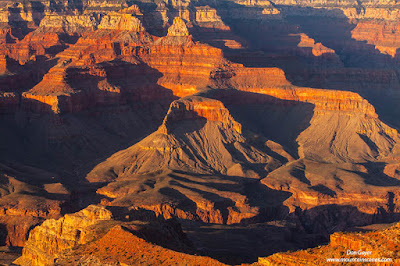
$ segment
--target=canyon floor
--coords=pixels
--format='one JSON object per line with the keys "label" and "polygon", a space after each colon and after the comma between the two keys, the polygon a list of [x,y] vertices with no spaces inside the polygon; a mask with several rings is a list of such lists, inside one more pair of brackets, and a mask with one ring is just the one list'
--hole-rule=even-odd
{"label": "canyon floor", "polygon": [[346,257],[346,249],[370,251],[368,258],[390,258],[394,264],[399,262],[400,180],[400,23],[400,4],[395,1],[349,0],[340,1],[266,0],[136,0],[34,0],[2,0],[0,7],[0,264],[13,265],[325,265],[326,259]]}

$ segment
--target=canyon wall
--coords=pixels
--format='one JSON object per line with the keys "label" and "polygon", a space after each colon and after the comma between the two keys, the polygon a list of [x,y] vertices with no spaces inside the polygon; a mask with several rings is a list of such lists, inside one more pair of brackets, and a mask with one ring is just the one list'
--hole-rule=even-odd
{"label": "canyon wall", "polygon": [[[128,263],[144,262],[139,258],[106,259],[102,249],[126,241],[145,247],[144,256],[147,261],[160,262],[147,254],[152,251],[175,256],[189,263],[218,263],[213,260],[171,251],[142,239],[136,231],[110,214],[112,208],[137,207],[162,219],[179,218],[192,225],[198,222],[218,224],[219,228],[232,228],[258,222],[283,221],[288,230],[298,230],[313,239],[313,245],[336,231],[373,223],[396,221],[399,211],[399,123],[398,32],[399,6],[394,1],[269,1],[265,0],[199,1],[114,1],[93,0],[85,1],[0,1],[0,149],[1,174],[5,173],[0,188],[0,245],[25,246],[20,263],[53,264],[56,258],[62,264],[78,259],[83,263]],[[93,203],[102,205],[55,220],[63,214],[83,209]],[[130,246],[124,246],[112,254],[137,251]],[[87,252],[94,253],[90,258],[80,259]],[[72,249],[78,245],[85,246],[81,251]],[[95,209],[107,214],[104,219]],[[101,231],[90,234],[95,227]]]}

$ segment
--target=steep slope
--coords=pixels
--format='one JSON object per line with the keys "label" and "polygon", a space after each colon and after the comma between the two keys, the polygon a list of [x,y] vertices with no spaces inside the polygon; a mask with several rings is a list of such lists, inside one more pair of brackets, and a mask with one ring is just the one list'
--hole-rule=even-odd
{"label": "steep slope", "polygon": [[[241,251],[241,240],[258,233],[249,223],[272,221],[282,225],[265,229],[254,242],[265,243],[271,235],[280,235],[272,252],[320,244],[333,232],[376,222],[390,222],[399,219],[400,178],[398,121],[400,92],[398,51],[399,47],[398,33],[399,5],[394,1],[218,0],[191,0],[169,1],[162,0],[114,1],[98,0],[42,1],[0,0],[0,245],[23,246],[30,230],[47,219],[100,202],[104,205],[142,207],[166,218],[178,217],[194,228],[200,224],[192,234],[206,243],[204,249],[216,256],[218,252],[239,258],[239,262],[254,260],[256,250],[251,254],[252,245]],[[126,258],[121,253],[138,251],[129,246],[113,251],[114,259],[107,259],[97,245],[111,246],[130,241],[160,254],[160,259],[172,264],[171,255],[196,264],[185,255],[168,252],[138,238],[123,228],[116,227],[107,235],[97,237],[94,243],[85,243],[83,250],[69,250],[59,264],[67,264],[74,260],[84,263],[134,264],[144,262],[140,257]],[[53,233],[46,232],[37,236],[26,250],[26,263],[32,250],[32,258],[52,248],[52,244],[35,251],[41,238]],[[233,251],[227,251],[226,238],[240,242]],[[159,260],[138,252],[138,256],[157,264]],[[95,254],[90,259],[84,256],[89,252]],[[210,223],[202,229],[201,222]]]}
{"label": "steep slope", "polygon": [[[108,186],[98,189],[98,193],[114,199],[111,204],[116,205],[137,205],[154,210],[167,217],[176,216],[183,218],[220,223],[238,223],[243,219],[258,216],[260,207],[252,207],[247,201],[246,187],[258,187],[251,178],[259,178],[262,174],[278,167],[281,163],[264,152],[246,143],[246,139],[241,134],[241,125],[234,120],[221,102],[197,96],[191,96],[173,102],[163,123],[158,130],[135,145],[123,151],[118,152],[102,163],[97,166],[86,176],[90,182],[111,182]],[[275,201],[273,197],[274,193],[269,194],[265,191],[267,201],[261,206],[267,206],[271,199],[277,208],[279,201]]]}
{"label": "steep slope", "polygon": [[[209,92],[209,97],[221,100],[236,120],[241,122],[243,130],[248,140],[259,144],[272,140],[281,144],[291,156],[284,156],[288,159],[286,164],[267,174],[262,183],[274,190],[290,192],[291,196],[284,203],[295,217],[300,217],[306,230],[313,231],[320,227],[314,224],[322,223],[322,231],[340,228],[344,229],[350,224],[365,224],[387,219],[396,219],[399,208],[399,179],[396,173],[397,165],[399,137],[397,131],[380,121],[371,105],[358,95],[354,93],[303,88],[271,89],[256,89],[261,83],[253,77],[255,88],[250,87],[241,88],[239,82],[230,82],[244,91],[228,90],[214,90]],[[323,211],[344,213],[341,221],[330,218],[329,215],[322,219],[317,213]],[[346,209],[351,206],[358,215],[350,215]],[[275,150],[275,159],[278,154],[285,155]]]}
{"label": "steep slope", "polygon": [[[214,97],[231,104],[233,108],[241,104],[239,97],[246,99],[242,104],[244,109],[254,109],[252,103],[258,106],[264,102],[268,105],[272,103],[279,104],[279,103],[293,105],[313,106],[312,114],[303,114],[310,116],[309,126],[303,128],[295,138],[298,145],[298,156],[304,158],[326,162],[362,162],[395,158],[399,152],[399,135],[396,129],[392,128],[381,121],[378,116],[373,105],[357,93],[345,91],[317,89],[293,86],[287,80],[282,70],[274,68],[246,68],[239,66],[221,68],[214,75],[220,80],[215,85],[232,87],[243,92],[239,93],[234,91],[225,93],[216,93]],[[264,128],[264,134],[269,134],[273,129],[271,124],[269,128]],[[243,122],[252,118],[248,115],[242,116]],[[281,124],[297,123],[292,121],[280,121]],[[236,110],[239,116],[247,111]],[[259,121],[261,128],[265,122]],[[264,110],[257,110],[260,112],[267,111],[265,106]],[[231,101],[237,97],[236,103]],[[271,97],[264,97],[260,95],[265,95]]]}
{"label": "steep slope", "polygon": [[[155,132],[134,146],[113,156],[103,165],[98,168],[112,167],[114,173],[119,174],[125,168],[124,172],[131,174],[146,174],[169,169],[187,171],[195,173],[216,173],[227,174],[239,165],[235,162],[240,162],[244,165],[269,164],[276,164],[273,159],[254,148],[246,144],[241,132],[241,125],[235,121],[221,102],[196,96],[191,96],[172,103],[161,127]],[[97,175],[98,181],[109,180],[106,176]],[[92,179],[97,170],[95,169],[87,178]],[[118,169],[113,166],[117,161],[120,165]]]}
{"label": "steep slope", "polygon": [[[73,45],[56,56],[60,58],[57,65],[50,69],[41,82],[23,95],[23,103],[33,110],[42,112],[68,113],[81,111],[92,107],[118,104],[122,101],[136,101],[138,97],[148,101],[160,98],[164,99],[173,97],[170,92],[180,97],[192,94],[208,84],[210,72],[225,61],[220,50],[206,45],[194,42],[189,34],[185,24],[179,17],[175,19],[167,36],[161,38],[157,38],[148,34],[135,14],[130,14],[130,8],[119,13],[113,13],[103,16],[97,30],[88,32]],[[89,98],[94,100],[91,105],[82,104]],[[107,64],[112,65],[114,69],[107,69]],[[118,81],[122,78],[126,81],[122,84]]]}

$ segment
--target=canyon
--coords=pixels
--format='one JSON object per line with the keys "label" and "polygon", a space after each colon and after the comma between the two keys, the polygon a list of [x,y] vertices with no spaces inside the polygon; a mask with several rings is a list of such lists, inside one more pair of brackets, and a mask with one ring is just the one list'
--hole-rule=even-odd
{"label": "canyon", "polygon": [[400,216],[400,124],[399,33],[400,5],[396,1],[348,0],[343,1],[263,0],[137,0],[68,0],[0,0],[0,237],[0,258],[0,263],[23,265],[177,265],[271,265],[288,264],[321,265],[328,258],[340,257],[346,249],[374,251],[371,256],[387,256],[397,262],[398,237]]}

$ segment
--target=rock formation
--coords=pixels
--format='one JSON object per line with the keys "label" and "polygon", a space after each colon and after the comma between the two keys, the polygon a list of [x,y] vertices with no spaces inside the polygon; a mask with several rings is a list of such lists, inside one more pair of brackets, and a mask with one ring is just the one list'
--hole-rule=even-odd
{"label": "rock formation", "polygon": [[[0,207],[1,245],[22,247],[27,239],[29,231],[34,227],[49,218],[58,218],[61,213],[61,207],[62,203],[67,197],[69,192],[59,183],[55,177],[50,176],[51,174],[32,168],[25,166],[17,165],[12,168],[1,164]],[[34,184],[38,180],[42,179],[47,184],[42,188]],[[51,197],[58,194],[58,197]],[[38,175],[41,177],[34,177]]]}
{"label": "rock formation", "polygon": [[[279,166],[280,162],[256,148],[249,145],[241,134],[242,129],[240,124],[234,120],[221,102],[201,97],[187,97],[172,103],[163,123],[157,131],[133,146],[112,156],[108,160],[97,166],[88,174],[87,179],[91,182],[106,182],[115,181],[97,191],[100,194],[116,200],[111,204],[138,204],[142,207],[154,210],[168,218],[173,216],[219,223],[237,223],[257,215],[259,209],[250,207],[246,202],[243,187],[247,178],[233,178],[229,183],[236,189],[232,191],[226,191],[222,188],[209,187],[205,184],[193,186],[190,179],[197,180],[196,176],[208,179],[213,183],[226,182],[222,175],[258,178],[259,174]],[[191,200],[196,206],[185,206]],[[186,176],[185,172],[197,175],[192,177]],[[180,195],[178,200],[173,198],[173,194]],[[173,186],[164,186],[166,181]],[[147,196],[155,194],[160,196]]]}
{"label": "rock formation", "polygon": [[66,215],[60,219],[56,220],[51,219],[46,221],[40,226],[31,231],[29,238],[23,250],[23,255],[13,262],[18,265],[64,265],[72,263],[98,265],[106,263],[132,264],[161,263],[171,264],[184,262],[190,265],[210,264],[217,265],[224,265],[215,260],[205,257],[184,254],[176,251],[183,251],[190,252],[191,246],[178,225],[172,221],[166,221],[158,219],[150,213],[138,209],[124,212],[123,210],[109,209],[102,206],[91,205],[79,212]]}
{"label": "rock formation", "polygon": [[399,224],[396,224],[386,229],[374,230],[370,232],[346,233],[336,233],[331,235],[329,244],[325,246],[321,246],[317,248],[293,252],[275,254],[269,257],[259,259],[258,263],[261,265],[278,265],[282,263],[286,265],[317,265],[326,264],[328,259],[365,259],[366,263],[370,259],[382,259],[381,263],[398,263],[399,259],[397,252],[399,246],[399,242],[398,238],[399,234]]}
{"label": "rock formation", "polygon": [[[0,4],[0,244],[25,248],[19,263],[23,265],[54,264],[126,264],[157,263],[218,264],[214,259],[198,257],[177,228],[172,228],[164,219],[179,218],[184,228],[206,254],[230,264],[251,263],[265,244],[268,250],[263,256],[288,249],[314,247],[326,241],[332,233],[370,224],[393,222],[399,220],[399,130],[400,101],[398,24],[400,9],[396,1],[348,0],[340,1],[268,0],[147,0],[131,1],[79,0],[59,1],[3,0]],[[264,242],[252,254],[227,246],[215,248],[209,239],[237,231],[249,237],[257,232],[255,223],[266,225],[265,240],[275,231],[281,233],[274,248]],[[143,238],[139,218],[131,218],[132,210],[161,226],[160,235],[170,231],[171,246],[151,234]],[[356,247],[366,239],[344,240],[333,233],[331,245]],[[117,248],[111,247],[127,242],[135,243]],[[279,254],[266,260],[282,260]],[[104,255],[107,249],[113,254],[108,258]],[[124,256],[125,252],[136,254],[132,257]],[[304,251],[292,256],[304,256]]]}
{"label": "rock formation", "polygon": [[189,33],[187,28],[184,22],[180,17],[176,17],[173,22],[173,24],[168,30],[168,35],[166,36],[173,37],[180,37],[189,36]]}

